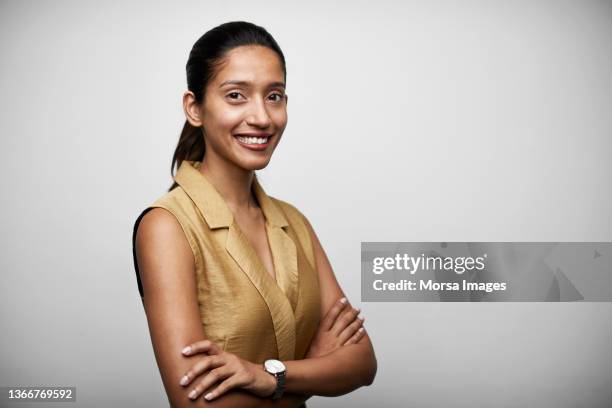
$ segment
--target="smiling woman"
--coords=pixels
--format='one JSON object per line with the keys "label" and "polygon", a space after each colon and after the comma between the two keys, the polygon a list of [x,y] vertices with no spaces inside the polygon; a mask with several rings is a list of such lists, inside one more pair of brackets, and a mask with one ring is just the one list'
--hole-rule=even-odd
{"label": "smiling woman", "polygon": [[188,90],[182,95],[186,121],[172,161],[172,170],[178,167],[171,189],[143,211],[136,220],[133,232],[134,265],[156,358],[169,401],[172,407],[215,406],[261,407],[268,406],[300,407],[312,395],[338,396],[373,382],[377,366],[373,348],[358,309],[351,307],[338,283],[318,238],[305,216],[291,204],[267,195],[254,172],[267,166],[287,124],[286,68],[283,54],[275,40],[264,28],[245,22],[229,22],[208,31],[194,45],[187,63]]}

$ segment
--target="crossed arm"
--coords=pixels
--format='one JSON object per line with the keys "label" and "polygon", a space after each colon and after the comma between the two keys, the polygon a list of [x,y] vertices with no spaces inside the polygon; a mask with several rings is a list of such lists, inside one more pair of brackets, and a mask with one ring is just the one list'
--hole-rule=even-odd
{"label": "crossed arm", "polygon": [[[192,357],[186,357],[180,352],[185,346],[207,338],[201,324],[197,301],[197,287],[194,270],[195,263],[191,249],[177,220],[164,209],[154,208],[144,216],[137,231],[136,244],[137,259],[144,292],[144,304],[154,351],[165,389],[172,407],[228,407],[232,406],[251,407],[298,407],[312,395],[333,396],[342,395],[373,382],[378,367],[371,342],[366,332],[357,343],[345,345],[324,356],[283,362],[287,368],[285,395],[278,400],[259,397],[243,389],[235,388],[209,402],[202,398],[192,400],[187,397],[192,388],[184,388],[179,382],[182,377],[193,365]],[[344,295],[334,275],[328,259],[312,227],[308,224],[313,240],[321,294],[321,311],[325,315],[337,300]]]}

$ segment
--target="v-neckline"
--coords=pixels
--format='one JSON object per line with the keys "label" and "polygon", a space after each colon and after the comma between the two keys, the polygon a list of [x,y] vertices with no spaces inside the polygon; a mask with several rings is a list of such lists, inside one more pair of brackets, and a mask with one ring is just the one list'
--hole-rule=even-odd
{"label": "v-neckline", "polygon": [[[266,248],[269,253],[271,259],[274,275],[272,275],[268,269],[263,261],[262,257],[260,256],[252,242],[247,238],[259,262],[268,275],[276,284],[280,288],[278,276],[278,269],[274,261],[275,255],[269,235],[269,223],[261,203],[260,204],[259,200],[254,182],[251,187],[251,191],[257,203],[260,212],[263,219],[263,224],[264,234],[266,241]],[[240,230],[244,235],[244,231]]]}
{"label": "v-neckline", "polygon": [[261,289],[260,285],[270,286],[276,291],[285,295],[295,308],[297,303],[298,281],[298,266],[296,245],[291,236],[291,230],[286,216],[275,199],[269,196],[259,183],[257,175],[254,176],[251,187],[264,218],[265,231],[269,249],[274,268],[275,276],[270,274],[254,247],[239,226],[225,200],[208,179],[200,170],[202,162],[198,161],[183,161],[174,179],[194,202],[210,229],[229,228],[225,244],[225,248],[251,280]]}
{"label": "v-neckline", "polygon": [[256,259],[260,266],[268,277],[280,288],[279,279],[279,272],[277,267],[274,261],[275,259],[275,253],[270,239],[269,228],[270,227],[268,222],[262,209],[261,211],[264,221],[264,225],[263,225],[267,248],[271,259],[272,265],[274,271],[274,275],[272,275],[266,266],[256,248],[251,241],[244,231],[236,221],[237,228],[244,237],[250,248],[253,252]]}

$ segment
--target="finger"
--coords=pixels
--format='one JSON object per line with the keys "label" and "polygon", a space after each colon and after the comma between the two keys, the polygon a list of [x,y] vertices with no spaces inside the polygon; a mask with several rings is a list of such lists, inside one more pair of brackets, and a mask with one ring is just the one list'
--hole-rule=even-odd
{"label": "finger", "polygon": [[228,377],[232,376],[234,373],[226,366],[222,366],[213,369],[207,373],[203,379],[198,382],[189,394],[188,397],[193,400],[198,398],[203,392],[218,382],[223,380]]}
{"label": "finger", "polygon": [[236,375],[233,375],[227,378],[212,391],[207,394],[203,397],[209,401],[222,395],[232,389],[239,387],[241,384]]}
{"label": "finger", "polygon": [[341,344],[351,338],[359,329],[362,325],[365,319],[363,316],[359,316],[351,323],[339,334],[338,339]]}
{"label": "finger", "polygon": [[321,328],[325,330],[330,330],[337,317],[348,304],[348,301],[345,296],[334,303],[330,309],[326,314],[323,319],[321,323]]}
{"label": "finger", "polygon": [[219,354],[220,350],[217,344],[212,341],[207,339],[207,340],[198,341],[189,345],[182,350],[183,355],[190,355],[207,352],[210,354]]}
{"label": "finger", "polygon": [[365,329],[364,327],[360,327],[356,333],[348,340],[342,345],[346,345],[351,344],[356,344],[365,334]]}
{"label": "finger", "polygon": [[225,360],[218,355],[204,357],[197,361],[183,376],[180,381],[180,385],[185,386],[191,383],[195,378],[209,370],[219,367],[225,364]]}
{"label": "finger", "polygon": [[336,335],[336,336],[340,334],[348,325],[354,321],[361,310],[360,308],[350,308],[349,310],[345,311],[342,315],[337,318],[332,327],[330,331]]}

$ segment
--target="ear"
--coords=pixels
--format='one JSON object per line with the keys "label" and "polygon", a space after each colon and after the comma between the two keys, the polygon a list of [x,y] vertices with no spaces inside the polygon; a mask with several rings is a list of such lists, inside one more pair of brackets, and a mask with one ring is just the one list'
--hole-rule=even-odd
{"label": "ear", "polygon": [[186,91],[183,95],[183,107],[185,115],[187,120],[192,126],[197,127],[202,127],[202,122],[200,104],[197,103],[194,93],[190,91]]}
{"label": "ear", "polygon": [[288,102],[288,95],[285,93],[284,97],[285,95],[285,103],[287,106]]}

